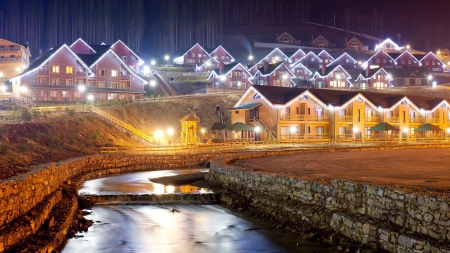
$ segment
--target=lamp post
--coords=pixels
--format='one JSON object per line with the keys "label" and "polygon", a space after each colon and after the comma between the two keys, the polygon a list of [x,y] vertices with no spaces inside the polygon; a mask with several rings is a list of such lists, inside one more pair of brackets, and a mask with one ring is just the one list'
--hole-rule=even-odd
{"label": "lamp post", "polygon": [[150,74],[150,67],[146,65],[143,67],[144,75],[148,75],[147,76]]}
{"label": "lamp post", "polygon": [[86,95],[85,90],[86,92],[86,86],[84,85],[79,85],[77,88],[79,92],[85,93],[84,94],[84,102],[86,102]]}
{"label": "lamp post", "polygon": [[20,88],[20,92],[25,94],[25,97],[22,98],[24,99],[20,99],[23,101],[22,107],[26,107],[25,106],[26,103],[28,108],[28,104],[26,100],[27,100],[27,96],[28,88],[24,86],[23,86],[21,87]]}
{"label": "lamp post", "polygon": [[92,112],[92,109],[94,97],[91,93],[90,95],[87,96],[87,99],[90,105],[90,112]]}
{"label": "lamp post", "polygon": [[159,130],[154,133],[154,137],[158,140],[158,147],[160,148],[161,137],[162,138],[164,134],[164,132],[160,130]]}
{"label": "lamp post", "polygon": [[167,65],[169,65],[170,56],[166,54],[164,57],[165,60]]}
{"label": "lamp post", "polygon": [[172,137],[174,133],[174,132],[173,128],[168,128],[167,131],[166,131],[169,137],[169,146],[172,142]]}
{"label": "lamp post", "polygon": [[152,86],[152,94],[155,100],[155,91],[156,81],[155,80],[151,80],[150,83],[151,88]]}
{"label": "lamp post", "polygon": [[151,66],[155,66],[156,65],[156,61],[152,59],[150,62]]}
{"label": "lamp post", "polygon": [[259,140],[258,136],[260,131],[261,131],[261,128],[258,126],[257,125],[254,129],[255,135],[255,142]]}

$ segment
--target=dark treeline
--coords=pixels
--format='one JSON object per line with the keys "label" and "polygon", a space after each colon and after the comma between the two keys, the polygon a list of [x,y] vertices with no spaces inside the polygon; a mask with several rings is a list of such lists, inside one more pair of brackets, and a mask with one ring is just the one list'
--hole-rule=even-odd
{"label": "dark treeline", "polygon": [[[381,38],[391,38],[393,41],[402,45],[411,44],[412,48],[426,51],[438,49],[440,47],[450,47],[450,36],[445,30],[445,26],[444,22],[427,22],[420,16],[403,14],[405,13],[395,14],[388,11],[378,11],[376,8],[366,13],[348,8],[337,15],[337,24],[343,29],[367,34]],[[352,37],[352,34],[347,37]]]}
{"label": "dark treeline", "polygon": [[45,50],[63,43],[71,43],[81,37],[90,44],[112,43],[120,39],[136,50],[140,49],[144,30],[145,20],[143,4],[142,0],[123,1],[119,0],[0,0],[0,37],[5,39],[24,44],[28,42],[32,51],[35,56],[39,49]]}

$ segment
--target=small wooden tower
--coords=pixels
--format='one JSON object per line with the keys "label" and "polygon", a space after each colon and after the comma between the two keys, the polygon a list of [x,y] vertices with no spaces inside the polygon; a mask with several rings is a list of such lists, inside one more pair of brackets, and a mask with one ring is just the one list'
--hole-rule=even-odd
{"label": "small wooden tower", "polygon": [[193,144],[198,142],[198,138],[197,133],[198,129],[197,122],[201,122],[197,115],[190,116],[192,115],[187,115],[180,120],[181,124],[181,130],[180,143],[183,144]]}

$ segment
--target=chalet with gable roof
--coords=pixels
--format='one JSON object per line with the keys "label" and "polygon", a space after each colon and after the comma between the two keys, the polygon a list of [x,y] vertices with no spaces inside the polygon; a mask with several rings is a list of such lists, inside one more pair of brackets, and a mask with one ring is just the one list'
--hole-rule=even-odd
{"label": "chalet with gable roof", "polygon": [[335,60],[327,51],[323,50],[322,51],[318,53],[319,58],[323,61],[323,64],[328,65],[334,61]]}
{"label": "chalet with gable roof", "polygon": [[306,67],[311,70],[314,70],[321,69],[322,65],[323,62],[321,58],[312,52],[308,52],[305,56],[293,64],[295,65],[300,62],[301,63]]}
{"label": "chalet with gable roof", "polygon": [[[86,84],[89,77],[92,77],[96,74],[86,65],[82,59],[65,44],[53,48],[43,54],[37,59],[26,69],[18,75],[10,79],[12,86],[12,92],[16,98],[24,97],[33,101],[74,101],[80,98],[84,98],[84,92],[79,92],[77,85]],[[21,87],[27,87],[26,95],[22,93]]]}
{"label": "chalet with gable roof", "polygon": [[311,41],[312,47],[321,48],[328,48],[333,49],[331,48],[336,48],[336,44],[333,44],[324,37],[325,36],[320,35]]}
{"label": "chalet with gable roof", "polygon": [[120,40],[118,40],[118,41],[111,45],[111,49],[113,50],[115,54],[119,56],[126,65],[133,71],[138,74],[140,73],[139,66],[140,66],[145,63],[144,62],[143,60],[124,43]]}
{"label": "chalet with gable roof", "polygon": [[365,46],[360,40],[355,37],[353,37],[353,38],[346,42],[345,44],[345,48],[349,49],[358,50],[368,50],[368,46]]}
{"label": "chalet with gable roof", "polygon": [[292,63],[295,63],[306,55],[306,53],[301,49],[299,49],[289,57]]}
{"label": "chalet with gable roof", "polygon": [[407,50],[406,50],[401,53],[389,53],[390,56],[396,60],[397,66],[404,67],[404,66],[409,67],[420,67],[421,65],[420,61],[412,54]]}
{"label": "chalet with gable roof", "polygon": [[225,64],[229,64],[235,61],[235,59],[221,46],[219,46],[211,52],[210,56],[219,62],[223,62]]}
{"label": "chalet with gable roof", "polygon": [[[329,141],[331,139],[337,142],[346,141],[359,141],[363,142],[382,141],[419,140],[420,135],[416,130],[425,123],[433,124],[443,130],[438,133],[441,140],[449,139],[450,132],[444,132],[449,128],[450,116],[449,104],[444,99],[415,96],[406,96],[394,94],[386,94],[375,92],[359,92],[323,89],[309,89],[263,86],[255,86],[249,88],[231,110],[232,123],[239,122],[260,127],[262,131],[257,138],[261,140],[268,140],[271,136],[281,142]],[[386,122],[396,127],[399,131],[387,132],[370,131],[370,129],[382,122]]]}
{"label": "chalet with gable roof", "polygon": [[295,75],[285,63],[281,62],[270,64],[267,61],[262,67],[258,69],[254,76],[254,81],[256,85],[278,86],[285,87],[293,87],[292,77],[293,78],[297,77]]}
{"label": "chalet with gable roof", "polygon": [[392,82],[394,86],[398,87],[407,86],[405,87],[412,86],[432,86],[432,72],[428,68],[422,67],[403,67],[401,68],[389,69],[388,72],[391,76],[393,80]]}
{"label": "chalet with gable roof", "polygon": [[433,72],[443,72],[444,70],[445,64],[432,52],[428,52],[420,61],[422,66],[427,68]]}
{"label": "chalet with gable roof", "polygon": [[352,86],[350,74],[340,65],[333,65],[328,67],[324,66],[320,71],[316,71],[312,79],[315,81],[315,88],[347,88]]}
{"label": "chalet with gable roof", "polygon": [[294,74],[298,80],[309,80],[311,76],[313,73],[300,62],[297,62],[296,64],[291,67],[291,70]]}
{"label": "chalet with gable roof", "polygon": [[257,70],[261,68],[266,62],[270,64],[275,64],[281,62],[285,63],[286,64],[290,64],[291,62],[290,58],[283,53],[279,48],[276,48],[273,50],[267,55],[254,65],[249,68],[249,71],[253,74],[255,74]]}
{"label": "chalet with gable roof", "polygon": [[382,89],[386,89],[391,87],[392,75],[387,72],[384,68],[371,69],[367,68],[364,72],[360,74],[356,80],[359,84],[360,88],[365,89],[369,88]]}
{"label": "chalet with gable roof", "polygon": [[28,45],[23,45],[0,38],[0,85],[3,81],[16,75],[23,71],[25,69],[29,67],[30,63],[29,59],[31,56],[30,51]]}
{"label": "chalet with gable roof", "polygon": [[290,45],[301,45],[301,41],[296,39],[288,33],[286,32],[284,32],[276,38],[277,43],[281,44]]}
{"label": "chalet with gable roof", "polygon": [[224,89],[245,89],[252,84],[251,80],[253,77],[252,75],[245,66],[238,62],[226,65],[220,62],[219,68],[212,70],[210,74],[207,79],[212,82],[213,88]]}
{"label": "chalet with gable roof", "polygon": [[401,47],[395,43],[390,39],[389,38],[381,42],[375,46],[375,51],[382,50],[392,52],[399,51],[403,51],[404,49],[404,47]]}
{"label": "chalet with gable roof", "polygon": [[355,69],[357,64],[357,62],[353,57],[346,53],[343,53],[343,54],[327,65],[327,66],[334,65],[339,65],[346,69]]}
{"label": "chalet with gable roof", "polygon": [[196,71],[199,72],[207,72],[212,70],[217,69],[219,68],[221,63],[214,58],[211,58],[206,61],[206,62],[202,64],[197,66]]}
{"label": "chalet with gable roof", "polygon": [[175,64],[188,65],[204,64],[211,56],[197,43],[187,51],[181,56],[176,58],[173,60]]}
{"label": "chalet with gable roof", "polygon": [[396,67],[397,63],[387,52],[382,49],[378,51],[364,63],[363,62],[362,67],[363,69],[370,68],[392,68]]}

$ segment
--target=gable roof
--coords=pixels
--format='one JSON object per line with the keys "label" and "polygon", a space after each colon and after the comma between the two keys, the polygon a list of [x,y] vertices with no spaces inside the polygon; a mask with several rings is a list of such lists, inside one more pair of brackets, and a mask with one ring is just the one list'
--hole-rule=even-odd
{"label": "gable roof", "polygon": [[333,61],[333,62],[330,62],[327,66],[327,67],[331,65],[333,65],[333,63],[336,62],[341,58],[345,56],[349,57],[352,61],[353,59],[354,64],[358,63],[357,62],[357,60],[356,60],[351,56],[345,52],[346,53],[344,53]]}
{"label": "gable roof", "polygon": [[368,62],[374,57],[380,53],[382,53],[386,55],[392,60],[393,60],[394,64],[397,64],[396,60],[391,57],[387,52],[382,49],[378,51],[373,55],[365,62],[361,65],[364,66],[366,66],[365,69],[367,66]]}
{"label": "gable roof", "polygon": [[[385,75],[389,75],[391,73],[389,73],[383,68],[376,68],[374,69],[370,69],[369,71],[369,75],[366,75],[366,72],[364,71],[358,76],[357,80],[362,79],[367,80],[373,78],[373,76],[379,73],[380,72],[384,72]],[[390,81],[389,79],[388,81]]]}
{"label": "gable roof", "polygon": [[26,69],[21,73],[18,75],[10,79],[14,79],[16,78],[25,76],[33,71],[38,70],[41,66],[47,62],[56,54],[61,50],[63,49],[67,49],[75,58],[79,60],[79,62],[82,66],[86,68],[89,73],[89,74],[94,75],[92,71],[79,56],[72,51],[70,47],[69,47],[65,44],[63,44],[57,47],[53,48],[52,48],[44,53],[37,59]]}
{"label": "gable roof", "polygon": [[230,59],[233,63],[235,60],[231,54],[229,53],[228,52],[225,48],[220,45],[216,48],[209,54],[210,56],[214,54],[213,53],[219,49],[220,48],[222,48],[225,52],[227,54],[232,58]]}
{"label": "gable roof", "polygon": [[206,64],[211,62],[209,61],[215,61],[215,63],[219,63],[217,64],[221,63],[214,58],[212,57],[210,58],[201,65],[196,67],[196,70],[203,67],[204,65],[208,65]]}
{"label": "gable roof", "polygon": [[322,78],[327,76],[329,75],[338,69],[341,69],[344,73],[348,75],[347,79],[350,79],[351,77],[351,75],[340,65],[333,65],[326,69],[326,70],[324,74],[323,75],[320,71],[316,71],[313,77],[314,79],[317,74],[318,76]]}
{"label": "gable roof", "polygon": [[349,40],[347,41],[346,45],[347,45],[351,42],[355,41],[361,43],[363,45],[365,44],[363,43],[362,42],[362,41],[357,38],[355,36],[353,37]]}
{"label": "gable roof", "polygon": [[[307,54],[297,61],[298,62],[299,62],[311,55],[319,60],[319,62],[323,62],[323,60],[311,51],[307,53]],[[295,62],[294,64],[296,64]]]}
{"label": "gable roof", "polygon": [[[280,52],[282,55],[282,56],[286,57],[290,62],[290,58],[285,54],[284,55],[284,51],[283,53],[279,48],[276,48],[274,49],[268,54],[263,58],[267,60],[265,61],[269,61],[271,59],[266,59],[267,57],[276,51]],[[282,59],[281,59],[282,61],[284,60]]]}
{"label": "gable roof", "polygon": [[294,40],[296,40],[294,37],[287,32],[286,31],[284,32],[275,39],[278,40],[283,36],[286,35],[293,39]]}
{"label": "gable roof", "polygon": [[[420,59],[419,61],[413,54],[412,54],[407,50],[404,51],[398,55],[395,59],[396,61],[405,54],[409,54],[411,56],[421,65]],[[394,55],[396,54],[391,54]],[[389,55],[391,55],[390,53]]]}
{"label": "gable roof", "polygon": [[322,39],[320,40],[324,40],[329,43],[331,42],[327,40],[324,36],[320,35],[316,37],[312,42],[313,43],[317,40]]}
{"label": "gable roof", "polygon": [[389,43],[394,45],[396,51],[397,50],[401,50],[405,47],[400,47],[389,38],[386,39],[382,42],[381,43],[376,45],[375,48],[375,50],[380,49],[384,49],[382,48],[385,44]]}
{"label": "gable roof", "polygon": [[429,52],[424,56],[423,57],[420,61],[424,60],[429,54],[432,54],[440,63],[441,61],[442,66],[446,65],[434,54],[434,53],[430,51],[431,52]]}
{"label": "gable roof", "polygon": [[317,54],[319,57],[323,54],[326,53],[324,54],[328,55],[329,58],[333,61],[334,61],[334,59],[327,51],[323,50],[321,51]]}
{"label": "gable roof", "polygon": [[295,75],[287,65],[282,62],[278,62],[280,63],[270,64],[269,63],[269,68],[267,72],[265,71],[264,70],[264,66],[260,67],[256,73],[255,74],[259,72],[262,75],[266,76],[271,74],[276,70],[282,67],[284,67],[291,75],[291,77],[295,77]]}
{"label": "gable roof", "polygon": [[119,40],[111,45],[111,47],[114,47],[117,43],[121,43],[123,45],[132,53],[136,56],[139,61],[139,65],[142,65],[144,62],[139,56],[124,43],[119,39]]}
{"label": "gable roof", "polygon": [[83,40],[83,39],[79,38],[71,44],[70,47],[71,48],[78,42],[80,41],[81,42],[85,45],[91,50],[94,52],[92,53],[96,53],[96,51],[87,43]]}
{"label": "gable roof", "polygon": [[19,43],[14,42],[1,38],[0,39],[1,40],[2,40],[9,43],[17,45],[23,47],[28,48],[28,45],[24,45]]}
{"label": "gable roof", "polygon": [[291,61],[293,60],[292,57],[295,57],[293,56],[300,52],[304,55],[302,57],[307,54],[301,49],[299,49],[291,55],[290,55],[289,59],[290,57]]}
{"label": "gable roof", "polygon": [[[221,75],[220,73],[220,76],[222,76],[226,75],[231,71],[240,66],[244,72],[245,71],[248,74],[249,78],[253,76],[245,66],[239,62],[237,62],[235,63],[224,65],[224,69]],[[213,69],[210,74],[207,78],[208,81],[212,76],[219,76],[219,69]],[[220,69],[220,66],[219,67]]]}
{"label": "gable roof", "polygon": [[308,71],[311,76],[312,72],[311,70],[310,70],[300,62],[298,62],[292,66],[291,69],[292,70],[299,67],[303,69],[309,70]]}

